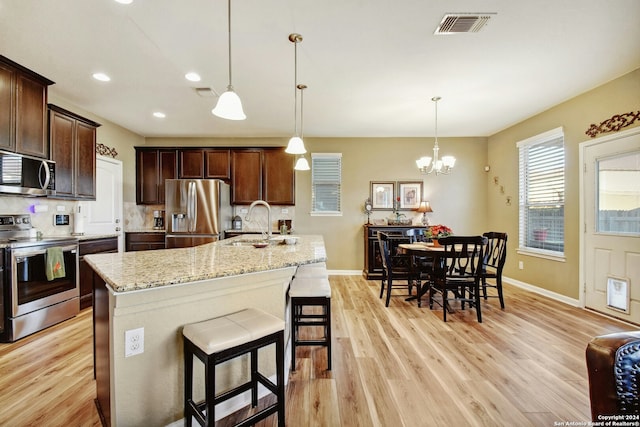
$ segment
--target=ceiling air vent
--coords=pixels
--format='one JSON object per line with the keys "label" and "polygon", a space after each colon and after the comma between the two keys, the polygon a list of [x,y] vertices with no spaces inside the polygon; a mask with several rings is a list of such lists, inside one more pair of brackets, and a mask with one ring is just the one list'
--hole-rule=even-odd
{"label": "ceiling air vent", "polygon": [[440,23],[434,34],[446,34],[469,33],[479,32],[487,23],[494,13],[484,13],[480,14],[466,13],[462,14],[458,13],[459,14],[446,14]]}
{"label": "ceiling air vent", "polygon": [[218,96],[214,90],[213,92],[213,89],[206,87],[201,87],[199,88],[195,88],[196,93],[200,96],[203,97],[209,98],[210,97],[216,97]]}

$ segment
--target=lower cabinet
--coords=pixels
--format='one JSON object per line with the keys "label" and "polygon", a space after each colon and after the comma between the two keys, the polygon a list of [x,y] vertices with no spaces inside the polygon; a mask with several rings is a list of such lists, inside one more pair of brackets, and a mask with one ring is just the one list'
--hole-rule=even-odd
{"label": "lower cabinet", "polygon": [[159,232],[127,232],[125,235],[125,251],[137,251],[150,250],[165,249],[165,233]]}
{"label": "lower cabinet", "polygon": [[111,237],[107,238],[102,238],[83,240],[79,241],[79,271],[80,293],[80,309],[92,307],[93,281],[94,276],[91,268],[84,259],[84,255],[100,253],[114,253],[118,251],[118,241],[117,237]]}

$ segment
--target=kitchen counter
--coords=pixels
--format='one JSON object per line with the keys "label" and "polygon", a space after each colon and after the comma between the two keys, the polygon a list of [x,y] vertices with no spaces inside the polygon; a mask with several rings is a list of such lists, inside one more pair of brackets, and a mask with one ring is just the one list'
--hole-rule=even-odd
{"label": "kitchen counter", "polygon": [[[108,426],[169,425],[181,419],[183,411],[183,351],[182,329],[186,324],[203,321],[251,307],[258,308],[286,321],[285,346],[289,346],[290,334],[288,321],[287,296],[289,285],[298,265],[326,261],[323,237],[318,235],[299,235],[295,245],[272,243],[263,248],[254,248],[249,241],[259,240],[256,235],[244,235],[196,247],[120,253],[87,255],[85,259],[95,271],[94,302],[94,338],[97,405]],[[218,376],[222,389],[246,379],[247,371],[245,358],[226,362]],[[220,406],[220,415],[224,416],[250,402],[250,396],[245,393]],[[273,350],[261,351],[260,364],[267,376],[275,375]],[[124,337],[128,331],[136,331],[143,353],[127,355],[128,342]],[[196,375],[194,397],[200,400],[204,390],[202,375]],[[289,369],[290,351],[286,351],[285,370]]]}
{"label": "kitchen counter", "polygon": [[117,238],[119,234],[115,233],[111,233],[113,234],[87,234],[76,236],[72,235],[71,237],[75,237],[76,238],[80,241],[108,238]]}
{"label": "kitchen counter", "polygon": [[271,244],[265,248],[255,248],[248,243],[237,247],[232,243],[256,239],[255,235],[244,235],[194,247],[162,250],[89,255],[85,260],[105,281],[116,292],[124,292],[197,281],[282,268],[310,263],[326,261],[326,255],[322,236],[305,235],[297,237],[296,245]]}

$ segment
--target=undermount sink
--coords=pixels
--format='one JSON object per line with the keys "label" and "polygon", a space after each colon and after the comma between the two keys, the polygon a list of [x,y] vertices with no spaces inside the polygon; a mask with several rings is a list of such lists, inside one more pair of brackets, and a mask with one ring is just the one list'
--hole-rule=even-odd
{"label": "undermount sink", "polygon": [[234,246],[252,246],[256,244],[266,243],[271,244],[277,244],[278,242],[279,241],[272,240],[268,241],[263,239],[239,239],[241,240],[236,240],[225,243],[225,245]]}

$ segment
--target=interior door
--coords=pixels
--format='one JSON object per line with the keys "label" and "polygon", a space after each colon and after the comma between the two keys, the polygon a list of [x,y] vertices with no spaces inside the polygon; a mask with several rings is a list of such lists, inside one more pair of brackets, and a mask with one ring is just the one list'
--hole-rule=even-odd
{"label": "interior door", "polygon": [[584,276],[585,306],[592,309],[640,325],[640,127],[634,131],[599,139],[603,142],[594,141],[583,146],[584,176],[583,195],[584,207],[583,272]]}
{"label": "interior door", "polygon": [[85,218],[85,232],[89,234],[112,234],[116,233],[118,236],[118,252],[124,251],[123,230],[122,217],[123,219],[122,172],[122,162],[113,158],[102,156],[97,156],[96,171],[96,201],[80,203],[84,206]]}

